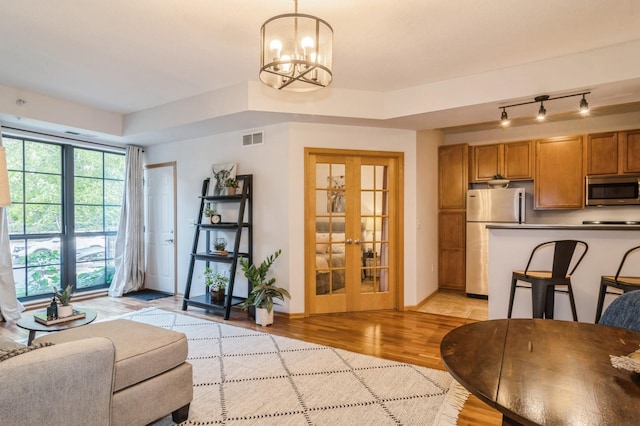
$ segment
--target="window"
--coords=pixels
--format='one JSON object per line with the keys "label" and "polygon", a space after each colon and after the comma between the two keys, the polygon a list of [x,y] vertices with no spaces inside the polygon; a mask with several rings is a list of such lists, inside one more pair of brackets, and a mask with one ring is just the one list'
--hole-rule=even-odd
{"label": "window", "polygon": [[7,209],[14,275],[18,299],[25,300],[39,298],[52,292],[52,287],[62,287],[72,283],[77,291],[109,287],[113,276],[115,238],[119,220],[124,181],[125,154],[108,152],[40,141],[4,136],[3,140],[6,150],[12,200],[12,205]]}

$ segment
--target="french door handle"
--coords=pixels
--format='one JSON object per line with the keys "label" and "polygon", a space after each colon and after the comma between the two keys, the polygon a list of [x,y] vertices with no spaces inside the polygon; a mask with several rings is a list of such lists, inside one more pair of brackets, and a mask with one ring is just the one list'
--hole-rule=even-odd
{"label": "french door handle", "polygon": [[360,240],[359,239],[355,239],[357,240],[354,240],[354,244],[359,245],[360,244]]}
{"label": "french door handle", "polygon": [[347,244],[351,244],[353,243],[352,239],[346,239],[345,243]]}
{"label": "french door handle", "polygon": [[172,239],[168,239],[164,241],[168,243],[172,243],[175,241]]}

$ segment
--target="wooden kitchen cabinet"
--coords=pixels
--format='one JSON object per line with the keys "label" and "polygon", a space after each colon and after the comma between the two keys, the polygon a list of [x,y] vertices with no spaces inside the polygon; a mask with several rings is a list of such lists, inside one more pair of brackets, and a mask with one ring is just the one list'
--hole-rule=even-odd
{"label": "wooden kitchen cabinet", "polygon": [[464,290],[466,285],[465,278],[466,216],[465,212],[466,204],[466,196],[468,185],[468,173],[469,167],[468,156],[469,148],[467,144],[457,144],[459,145],[440,146],[438,154],[438,183],[439,205],[438,242],[438,283],[440,288]]}
{"label": "wooden kitchen cabinet", "polygon": [[533,179],[533,145],[531,141],[521,141],[498,144],[481,145],[471,146],[471,182],[483,182],[491,179],[497,174],[502,175],[505,179],[514,180],[529,180]]}
{"label": "wooden kitchen cabinet", "polygon": [[466,230],[466,216],[465,212],[449,212],[441,211],[439,214],[439,262],[438,275],[439,288],[453,289],[458,290],[465,290],[466,286],[465,266]]}
{"label": "wooden kitchen cabinet", "polygon": [[640,130],[630,130],[632,131],[612,132],[595,134],[591,134],[587,137],[585,157],[586,161],[586,175],[604,175],[635,174],[640,173]]}
{"label": "wooden kitchen cabinet", "polygon": [[620,173],[640,173],[640,129],[634,130],[624,132],[620,132],[619,136],[620,142],[620,150],[621,154],[620,169]]}
{"label": "wooden kitchen cabinet", "polygon": [[466,193],[468,185],[468,144],[458,144],[456,145],[440,146],[438,153],[438,189],[439,209],[464,209],[466,204]]}
{"label": "wooden kitchen cabinet", "polygon": [[584,207],[583,141],[583,137],[579,136],[553,138],[535,141],[535,153],[536,163],[534,179],[534,209],[538,210],[555,209],[580,209]]}
{"label": "wooden kitchen cabinet", "polygon": [[618,174],[618,169],[619,150],[618,143],[618,132],[608,132],[610,133],[591,134],[587,136],[586,149],[586,175],[597,175]]}

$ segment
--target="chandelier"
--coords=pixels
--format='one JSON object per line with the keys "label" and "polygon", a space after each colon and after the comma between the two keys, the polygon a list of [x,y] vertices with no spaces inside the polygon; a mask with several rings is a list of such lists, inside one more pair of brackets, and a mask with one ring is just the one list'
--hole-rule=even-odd
{"label": "chandelier", "polygon": [[261,59],[260,78],[263,83],[276,89],[297,92],[306,92],[320,89],[329,85],[332,80],[332,53],[333,31],[330,25],[326,21],[311,15],[299,14],[297,0],[294,0],[295,6],[295,13],[283,14],[268,19],[261,27]]}

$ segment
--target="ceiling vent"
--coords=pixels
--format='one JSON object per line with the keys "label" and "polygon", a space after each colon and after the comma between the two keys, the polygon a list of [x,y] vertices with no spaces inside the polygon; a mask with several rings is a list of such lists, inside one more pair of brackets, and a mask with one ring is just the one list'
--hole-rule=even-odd
{"label": "ceiling vent", "polygon": [[256,133],[244,134],[242,137],[242,143],[243,147],[251,146],[256,145],[260,145],[264,144],[264,133],[265,132],[261,131]]}

